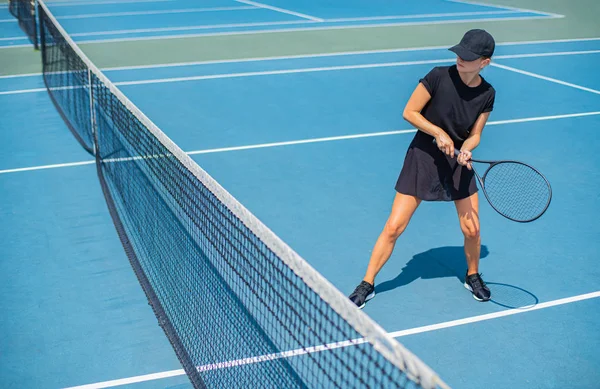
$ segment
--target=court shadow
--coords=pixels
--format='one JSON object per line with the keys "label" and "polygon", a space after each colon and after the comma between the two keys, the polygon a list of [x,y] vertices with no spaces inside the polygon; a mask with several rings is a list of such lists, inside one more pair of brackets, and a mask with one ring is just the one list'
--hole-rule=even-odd
{"label": "court shadow", "polygon": [[[463,246],[448,246],[431,249],[415,255],[395,278],[376,285],[375,290],[376,293],[383,293],[408,284],[418,279],[428,279],[450,277],[456,277],[462,284],[467,268]],[[490,254],[487,246],[481,245],[481,259],[486,257]]]}
{"label": "court shadow", "polygon": [[[449,277],[455,277],[462,284],[464,280],[467,268],[463,246],[448,246],[431,249],[415,255],[405,266],[395,278],[376,285],[375,290],[376,294],[384,293],[399,287],[405,286],[418,279],[429,279]],[[520,287],[505,283],[488,281],[486,282],[492,293],[491,303],[507,308],[514,309],[527,309],[536,305],[540,301],[533,293]],[[482,259],[490,255],[487,246],[482,245],[480,255]]]}

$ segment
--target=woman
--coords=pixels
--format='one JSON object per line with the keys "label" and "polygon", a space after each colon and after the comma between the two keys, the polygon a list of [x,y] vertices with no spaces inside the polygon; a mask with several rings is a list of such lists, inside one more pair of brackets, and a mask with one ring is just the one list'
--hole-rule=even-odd
{"label": "woman", "polygon": [[[420,81],[405,107],[403,117],[418,130],[408,149],[403,166],[396,184],[396,194],[388,220],[374,247],[364,279],[349,297],[361,309],[374,295],[374,278],[391,255],[398,237],[402,234],[421,201],[454,201],[457,210],[461,229],[464,235],[464,248],[467,264],[467,271],[464,285],[477,301],[488,301],[492,295],[479,274],[480,243],[478,208],[479,201],[475,179],[470,163],[471,153],[479,144],[482,131],[493,108],[496,90],[479,74],[489,64],[495,48],[494,38],[485,30],[475,29],[467,32],[458,45],[449,49],[457,55],[456,65],[434,68]],[[455,147],[461,151],[457,158],[454,153]]]}

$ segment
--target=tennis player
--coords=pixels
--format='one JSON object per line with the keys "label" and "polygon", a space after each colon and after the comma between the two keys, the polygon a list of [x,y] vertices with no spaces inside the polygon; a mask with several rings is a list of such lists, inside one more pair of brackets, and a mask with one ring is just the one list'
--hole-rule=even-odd
{"label": "tennis player", "polygon": [[[402,116],[418,130],[409,147],[395,187],[396,194],[389,217],[373,249],[366,273],[363,280],[349,297],[359,308],[363,308],[366,302],[375,296],[374,279],[392,254],[396,241],[406,228],[412,216],[422,201],[453,201],[457,210],[460,226],[464,236],[464,249],[466,257],[467,269],[464,285],[477,301],[488,301],[492,295],[479,274],[480,245],[480,225],[478,213],[478,189],[470,163],[471,153],[480,143],[482,131],[494,106],[495,90],[479,73],[490,63],[495,47],[494,39],[487,31],[479,29],[467,31],[460,43],[448,49],[457,55],[456,65],[433,68],[419,83],[407,103]],[[460,154],[455,159],[454,148],[460,149]]]}

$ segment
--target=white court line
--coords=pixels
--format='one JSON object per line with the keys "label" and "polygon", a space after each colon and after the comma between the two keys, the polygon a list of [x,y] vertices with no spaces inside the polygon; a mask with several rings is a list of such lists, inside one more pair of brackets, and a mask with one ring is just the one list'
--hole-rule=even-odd
{"label": "white court line", "polygon": [[481,315],[425,326],[393,332],[389,333],[392,337],[400,337],[437,330],[475,323],[523,313],[545,309],[553,307],[591,299],[600,297],[600,291],[598,291],[565,298],[559,299],[537,304],[526,308],[518,308],[505,310],[488,314]]}
{"label": "white court line", "polygon": [[[336,141],[365,138],[415,133],[417,129],[405,129],[403,130],[398,130],[348,135],[326,137],[277,142],[249,145],[218,148],[191,151],[185,152],[189,155],[194,155],[236,151],[277,147],[281,147],[295,145]],[[563,119],[592,116],[600,115],[600,111],[588,112],[524,118],[493,121],[489,121],[486,126],[522,123]],[[47,165],[1,170],[0,174],[23,172],[77,166],[95,164],[94,160],[57,164]]]}
{"label": "white court line", "polygon": [[9,75],[4,75],[0,76],[0,79],[4,79],[15,78],[25,77],[42,76],[42,73],[25,73],[27,74]]}
{"label": "white court line", "polygon": [[[182,77],[178,77],[159,79],[150,79],[144,80],[113,82],[118,86],[124,86],[169,83],[231,78],[252,77],[272,75],[331,71],[341,70],[367,69],[393,67],[417,65],[430,64],[442,64],[455,61],[455,58],[414,61],[392,62],[354,65],[344,65],[324,67],[289,69],[266,71],[231,73]],[[547,53],[519,54],[494,57],[498,59],[532,58],[539,57],[577,55],[595,54],[600,53],[600,50],[592,50],[588,51],[552,52]],[[46,88],[35,88],[31,89],[2,91],[0,95],[6,95],[45,92]],[[115,70],[116,68],[102,69],[105,70]],[[128,68],[117,68],[123,70]]]}
{"label": "white court line", "polygon": [[445,1],[456,3],[466,4],[471,5],[475,5],[485,7],[500,8],[504,9],[513,10],[517,12],[529,12],[560,17],[564,17],[564,15],[542,11],[522,8],[513,7],[501,5],[495,5],[467,0],[447,0]]}
{"label": "white court line", "polygon": [[[406,48],[354,51],[324,53],[281,56],[258,57],[235,59],[214,60],[174,63],[113,67],[102,68],[103,71],[114,71],[143,69],[164,68],[192,66],[210,64],[238,63],[296,59],[301,59],[344,56],[395,53],[446,49],[450,46],[446,45],[444,46],[433,46]],[[496,46],[512,46],[542,44],[563,43],[593,41],[600,40],[600,38],[584,38],[580,39],[548,40],[533,41],[497,43]],[[531,56],[573,55],[580,54],[596,53],[596,49],[586,51],[577,51],[524,54],[516,54],[524,57]],[[518,58],[508,55],[504,55],[503,58]],[[494,59],[499,57],[495,55]]]}
{"label": "white court line", "polygon": [[18,22],[16,18],[11,18],[13,19],[2,19],[1,18],[0,23],[5,23]]}
{"label": "white court line", "polygon": [[[390,62],[384,63],[349,65],[292,69],[287,69],[268,71],[245,72],[195,76],[133,81],[115,82],[116,86],[139,85],[178,82],[182,82],[203,80],[229,78],[250,77],[273,75],[303,73],[330,71],[379,68],[431,64],[441,64],[455,61],[455,57],[454,58],[440,59],[413,61]],[[511,58],[523,58],[545,57],[553,55],[561,56],[574,55],[595,54],[599,52],[597,49],[592,51],[529,54],[502,56],[497,56],[496,59]],[[559,82],[565,85],[576,87],[583,90],[593,91],[593,90],[567,83]],[[502,68],[504,66],[493,63],[492,65]],[[559,80],[547,79],[557,81]]]}
{"label": "white court line", "polygon": [[0,91],[0,96],[3,95],[21,94],[30,93],[38,93],[43,92],[47,90],[46,88],[35,88],[31,89],[18,90],[8,91]]}
{"label": "white court line", "polygon": [[534,73],[503,65],[495,63],[490,64],[495,67],[536,78],[540,79],[554,83],[570,87],[593,93],[600,95],[600,91],[575,84],[563,81],[553,78],[544,76]]}
{"label": "white court line", "polygon": [[[441,64],[455,61],[455,58],[443,58],[428,60],[392,62],[370,64],[344,65],[324,67],[289,69],[266,71],[231,73],[183,77],[179,77],[160,79],[131,81],[115,82],[114,84],[118,86],[151,84],[160,83],[180,82],[227,78],[252,77],[258,76],[288,74],[316,72],[361,69],[366,69],[392,67],[431,64]],[[496,59],[505,59],[526,58],[545,57],[554,55],[559,56],[575,55],[596,54],[600,52],[600,50],[593,50],[591,51],[580,51],[549,53],[525,54],[519,54],[503,56],[497,56]]]}
{"label": "white court line", "polygon": [[163,372],[138,376],[108,381],[91,384],[76,386],[63,389],[94,389],[107,388],[144,382],[185,375],[185,372],[182,368],[177,370],[165,371]]}
{"label": "white court line", "polygon": [[595,54],[599,54],[600,50],[586,50],[584,51],[575,51],[553,52],[540,53],[522,54],[518,54],[500,55],[493,58],[495,59],[506,59],[529,58],[546,57],[559,56],[582,55]]}
{"label": "white court line", "polygon": [[[256,10],[261,8],[254,6],[239,6],[237,7],[226,7],[204,8],[189,9],[169,10],[143,11],[108,13],[84,14],[80,15],[60,16],[56,18],[60,20],[93,18],[131,16],[151,15],[174,14],[192,12],[209,12],[224,11],[247,10]],[[504,10],[500,11],[487,11],[467,12],[447,13],[427,14],[405,15],[395,15],[367,17],[345,18],[327,19],[322,21],[329,22],[350,22],[367,21],[390,20],[399,20],[425,18],[437,18],[457,16],[471,16],[486,15],[513,14],[518,12],[510,10]],[[17,19],[7,19],[5,20],[0,20],[0,22],[15,22]],[[220,25],[209,26],[215,28]],[[288,23],[295,23],[293,22],[285,22]]]}
{"label": "white court line", "polygon": [[521,123],[551,120],[563,119],[580,117],[593,116],[600,115],[600,111],[594,111],[590,112],[578,113],[570,114],[566,114],[546,116],[539,117],[525,118],[513,119],[492,121],[488,122],[485,126],[494,125],[499,125]]}
{"label": "white court line", "polygon": [[[452,20],[432,21],[410,22],[386,23],[362,24],[356,24],[333,26],[321,26],[317,23],[310,27],[272,29],[258,30],[236,31],[172,35],[152,36],[129,38],[111,38],[92,40],[87,40],[77,41],[78,44],[140,41],[151,40],[180,39],[201,37],[222,36],[245,35],[280,33],[310,31],[375,28],[423,25],[435,25],[452,24],[469,23],[493,21],[510,21],[517,20],[519,21],[556,18],[560,16],[522,16],[518,17],[482,18]],[[308,20],[304,21],[299,20],[293,23],[315,23]]]}
{"label": "white court line", "polygon": [[53,2],[44,2],[50,8],[65,6],[74,6],[97,5],[123,4],[142,3],[149,3],[168,2],[172,2],[177,0],[113,0],[109,1],[93,1],[73,2],[69,1]]}
{"label": "white court line", "polygon": [[194,155],[218,153],[236,151],[267,148],[279,147],[304,144],[316,143],[365,138],[385,136],[414,133],[418,130],[415,129],[408,129],[404,130],[399,130],[379,132],[348,135],[325,137],[300,140],[286,141],[251,145],[227,147],[186,152],[189,155]]}
{"label": "white court line", "polygon": [[[447,49],[449,45],[443,46],[430,46],[406,48],[373,50],[353,51],[295,55],[259,57],[235,59],[214,60],[146,65],[111,67],[102,68],[103,71],[114,71],[144,69],[177,67],[192,66],[210,64],[257,62],[277,60],[329,57],[359,55],[394,53]],[[495,46],[511,46],[581,42],[596,41],[600,41],[600,38],[575,38],[571,39],[541,40],[514,42],[498,42]],[[517,54],[523,56],[522,58],[536,56],[569,55],[586,54],[596,53],[596,49],[587,51],[554,52],[534,54]],[[22,77],[39,76],[43,73],[28,73],[30,74],[0,76],[0,79],[5,78],[13,78]],[[23,47],[29,47],[32,45],[5,46],[0,48]],[[506,55],[502,58],[521,58],[509,55]]]}
{"label": "white court line", "polygon": [[30,38],[26,37],[18,36],[16,37],[6,37],[0,38],[0,41],[14,41],[23,40],[27,40]]}
{"label": "white court line", "polygon": [[296,69],[287,69],[268,71],[246,72],[209,75],[171,78],[147,80],[116,82],[114,84],[118,86],[153,84],[192,81],[229,78],[254,77],[261,76],[286,74],[307,73],[359,69],[366,69],[392,67],[428,64],[440,64],[455,61],[454,57],[447,59],[443,59],[416,61],[395,62],[370,64],[333,66],[325,67],[302,68]]}
{"label": "white court line", "polygon": [[[134,33],[169,32],[200,30],[222,28],[255,27],[261,27],[300,24],[313,24],[313,27],[286,28],[276,29],[241,31],[231,31],[207,33],[173,35],[151,36],[128,38],[111,38],[103,39],[78,41],[77,44],[98,43],[127,42],[153,40],[178,39],[201,37],[235,35],[250,35],[268,33],[274,33],[308,31],[334,30],[343,29],[356,29],[400,26],[433,25],[467,23],[473,22],[494,21],[529,20],[555,18],[562,16],[520,16],[518,17],[486,18],[481,18],[450,20],[442,20],[411,22],[384,23],[330,26],[320,26],[317,22],[310,20],[303,20],[280,22],[271,22],[249,23],[192,26],[163,28],[155,28],[124,30],[105,31],[69,34],[73,37],[102,36],[100,35],[122,35]],[[25,37],[14,37],[0,38],[0,41],[19,40],[28,39]],[[352,22],[354,19],[346,19],[347,22]]]}
{"label": "white court line", "polygon": [[256,2],[247,0],[235,0],[236,2],[251,5],[262,8],[267,9],[278,12],[291,15],[310,20],[317,22],[322,22],[325,20],[309,15],[300,13],[285,9],[281,8],[275,7],[261,3]]}
{"label": "white court line", "polygon": [[68,163],[54,164],[37,166],[22,168],[8,169],[4,170],[0,170],[0,174],[15,173],[20,172],[33,171],[59,168],[79,166],[94,164],[96,160],[89,160],[87,161],[74,162]]}
{"label": "white court line", "polygon": [[[308,20],[297,20],[295,21],[263,22],[241,23],[205,25],[174,27],[149,28],[139,29],[115,30],[100,31],[80,33],[73,33],[69,36],[76,37],[99,36],[104,35],[119,35],[139,33],[168,32],[202,30],[222,28],[254,27],[274,26],[298,24],[315,23]],[[147,39],[152,37],[143,37]]]}
{"label": "white court line", "polygon": [[3,49],[21,48],[26,47],[33,47],[33,44],[29,43],[30,44],[24,44],[12,45],[0,46],[0,50]]}
{"label": "white court line", "polygon": [[[317,138],[301,140],[278,142],[252,145],[228,147],[193,151],[187,152],[188,155],[195,155],[216,153],[266,148],[315,143],[319,143],[335,141],[386,136],[405,134],[418,132],[416,129],[407,129],[405,130],[399,130],[358,134]],[[600,115],[600,111],[571,114],[557,115],[538,117],[490,121],[485,125],[489,126],[530,122],[553,120]]]}
{"label": "white court line", "polygon": [[110,17],[108,18],[127,16],[161,15],[170,14],[190,13],[213,12],[227,11],[250,10],[256,10],[260,8],[252,6],[236,6],[234,7],[224,7],[202,8],[179,9],[171,10],[138,11],[126,12],[105,13],[85,14],[55,17],[56,19],[61,20],[96,18]]}
{"label": "white court line", "polygon": [[[202,30],[206,30],[224,28],[253,27],[259,27],[302,24],[312,24],[316,22],[310,20],[297,20],[293,21],[258,22],[246,23],[220,24],[174,27],[152,28],[120,30],[113,30],[78,33],[73,33],[69,36],[76,37],[82,37],[108,35],[119,35],[139,33],[166,32]],[[422,17],[439,17],[440,14],[428,14],[426,15],[413,15],[409,17],[402,16],[357,18],[346,18],[326,20],[326,22],[336,23],[365,21],[388,20],[389,18],[400,19],[408,19]],[[490,12],[477,12],[458,14],[458,16],[499,14],[496,10]],[[401,23],[408,25],[426,23],[431,23],[428,21],[418,22]],[[502,14],[506,13],[513,14],[513,11],[503,11]],[[446,23],[450,21],[442,20],[437,23]],[[441,15],[444,16],[449,16],[453,14]],[[13,38],[2,38],[7,40]],[[143,37],[147,39],[152,37]]]}
{"label": "white court line", "polygon": [[448,13],[426,14],[404,15],[375,16],[371,17],[342,18],[326,19],[325,22],[345,22],[366,21],[389,20],[397,20],[427,18],[437,18],[457,16],[472,16],[489,15],[510,14],[514,14],[518,12],[507,10],[500,11],[486,11],[466,12]]}
{"label": "white court line", "polygon": [[[490,18],[447,20],[391,23],[374,24],[348,25],[320,27],[314,21],[308,20],[273,22],[240,23],[228,24],[207,25],[191,26],[136,29],[99,31],[83,33],[74,33],[69,35],[73,37],[83,37],[109,35],[122,35],[140,33],[167,32],[202,30],[206,30],[222,28],[259,27],[278,26],[300,24],[313,24],[314,27],[245,31],[232,31],[209,33],[154,36],[150,36],[130,38],[114,38],[82,41],[76,42],[79,44],[94,43],[104,43],[111,42],[157,40],[190,38],[195,37],[231,35],[248,35],[266,33],[291,32],[300,31],[322,30],[356,28],[365,28],[399,26],[429,25],[462,23],[469,22],[492,21],[524,20],[554,18],[554,16],[536,16],[524,17]],[[345,19],[337,19],[336,23],[351,22],[361,21],[362,18],[349,18]],[[0,38],[0,41],[23,40],[28,37],[16,36],[18,37],[10,37]]]}
{"label": "white court line", "polygon": [[[389,333],[392,337],[396,338],[429,332],[506,317],[573,303],[592,299],[600,297],[600,291],[549,301],[525,308],[517,308],[449,321]],[[350,340],[301,349],[287,351],[281,353],[265,355],[233,361],[229,361],[217,364],[200,366],[198,371],[208,371],[235,366],[246,365],[271,360],[325,351],[354,346],[367,342],[362,338]],[[95,389],[106,388],[184,375],[184,370],[180,369],[151,374],[95,383],[91,384],[71,387],[64,389]]]}

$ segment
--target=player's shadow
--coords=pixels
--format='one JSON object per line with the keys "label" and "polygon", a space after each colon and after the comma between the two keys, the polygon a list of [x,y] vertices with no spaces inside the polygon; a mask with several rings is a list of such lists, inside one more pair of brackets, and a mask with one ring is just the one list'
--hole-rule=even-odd
{"label": "player's shadow", "polygon": [[[408,284],[420,278],[424,279],[428,279],[450,277],[455,277],[462,283],[464,280],[467,268],[463,246],[453,247],[448,246],[431,249],[415,255],[405,266],[395,278],[376,285],[375,290],[377,294],[386,292]],[[489,252],[488,247],[482,244],[481,249],[480,258],[484,258],[488,256]]]}
{"label": "player's shadow", "polygon": [[[457,247],[439,247],[415,255],[405,266],[395,278],[376,285],[375,290],[377,294],[383,293],[408,284],[418,279],[428,279],[450,277],[456,277],[460,283],[464,283],[467,267],[463,246]],[[532,293],[520,287],[498,282],[486,282],[492,292],[491,302],[507,308],[520,308],[525,309],[534,306],[538,303],[538,298]],[[483,259],[489,255],[488,247],[482,244],[480,257]]]}

